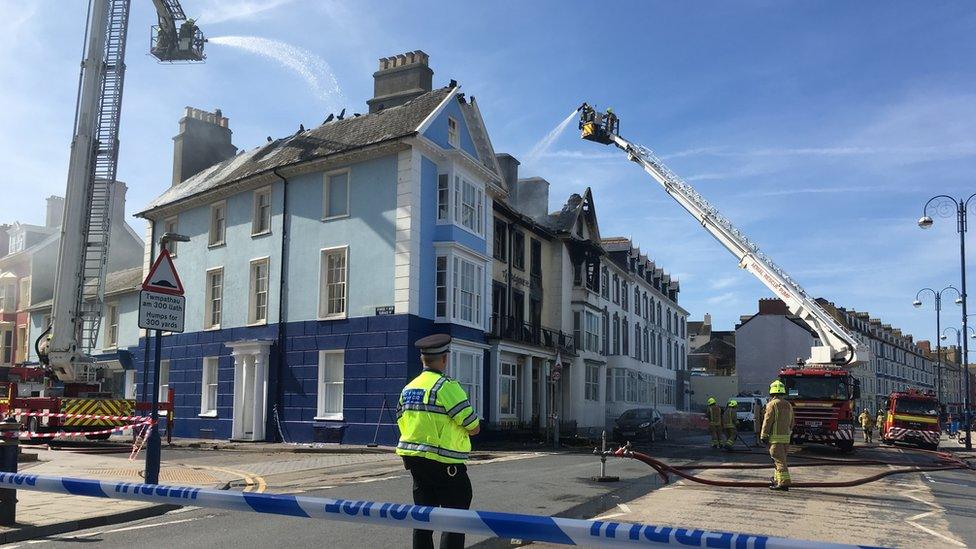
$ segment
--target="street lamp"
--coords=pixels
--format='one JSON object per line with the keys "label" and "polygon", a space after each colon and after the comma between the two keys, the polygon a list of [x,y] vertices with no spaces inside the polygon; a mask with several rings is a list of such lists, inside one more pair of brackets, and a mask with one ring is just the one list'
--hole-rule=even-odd
{"label": "street lamp", "polygon": [[928,287],[923,288],[917,292],[913,305],[916,308],[921,308],[922,304],[921,297],[923,293],[929,292],[934,296],[936,316],[937,352],[937,393],[939,400],[942,400],[942,368],[941,339],[938,337],[941,332],[941,310],[943,293],[949,290],[953,291],[959,296],[962,294],[953,286],[950,285],[938,291]]}
{"label": "street lamp", "polygon": [[[965,236],[967,229],[967,214],[969,203],[976,196],[975,192],[965,199],[957,199],[944,194],[934,196],[927,201],[923,207],[922,216],[918,221],[919,228],[928,229],[935,223],[930,214],[930,205],[933,213],[944,218],[950,217],[955,212],[960,243],[960,263],[961,289],[959,299],[962,309],[962,326],[964,334],[968,332],[966,275],[965,242]],[[961,338],[963,347],[964,375],[964,418],[966,431],[965,446],[968,451],[972,449],[970,397],[969,388],[968,338]]]}

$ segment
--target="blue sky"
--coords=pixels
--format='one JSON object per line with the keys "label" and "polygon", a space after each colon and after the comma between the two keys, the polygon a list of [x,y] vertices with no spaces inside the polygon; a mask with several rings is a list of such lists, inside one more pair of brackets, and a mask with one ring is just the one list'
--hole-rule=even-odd
{"label": "blue sky", "polygon": [[[221,108],[229,118],[236,146],[248,149],[322,120],[343,105],[351,112],[365,112],[377,58],[419,48],[430,54],[436,86],[456,78],[479,102],[496,150],[521,156],[583,100],[615,108],[625,137],[654,149],[812,293],[872,314],[923,338],[934,337],[934,312],[910,307],[918,288],[959,283],[958,242],[952,220],[942,220],[925,233],[915,226],[922,204],[933,194],[967,195],[976,189],[976,10],[971,3],[863,2],[630,2],[626,3],[538,2],[310,2],[283,0],[184,0],[184,7],[210,37],[255,37],[281,42],[311,53],[330,65],[342,94],[322,92],[331,81],[318,64],[305,76],[266,57],[220,43],[210,43],[206,65],[160,65],[147,55],[149,28],[155,18],[149,0],[135,0],[130,26],[119,177],[129,184],[129,212],[135,212],[170,183],[173,136],[183,107]],[[0,92],[0,161],[5,166],[0,221],[43,222],[43,197],[63,193],[86,6],[84,0],[0,0],[0,69],[5,76]],[[682,283],[681,302],[695,318],[709,311],[719,328],[728,328],[768,293],[635,166],[610,149],[582,141],[569,130],[539,160],[523,166],[522,175],[540,175],[551,181],[553,210],[572,192],[593,187],[603,235],[629,235]],[[958,324],[958,308],[948,304],[943,325]]]}

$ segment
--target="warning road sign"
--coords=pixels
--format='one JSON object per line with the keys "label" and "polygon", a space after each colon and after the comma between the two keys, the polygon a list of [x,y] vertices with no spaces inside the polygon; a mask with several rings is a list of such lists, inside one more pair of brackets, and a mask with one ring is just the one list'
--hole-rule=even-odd
{"label": "warning road sign", "polygon": [[140,291],[139,328],[179,333],[184,332],[185,304],[185,297],[167,294],[163,294],[147,291]]}
{"label": "warning road sign", "polygon": [[142,286],[144,291],[180,296],[184,295],[184,289],[168,251],[164,249],[153,265]]}

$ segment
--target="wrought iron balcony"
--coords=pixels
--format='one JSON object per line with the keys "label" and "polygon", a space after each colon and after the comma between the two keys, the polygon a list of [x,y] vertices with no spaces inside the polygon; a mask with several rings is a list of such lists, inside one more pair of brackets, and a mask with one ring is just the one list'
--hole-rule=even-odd
{"label": "wrought iron balcony", "polygon": [[511,316],[503,316],[493,315],[491,319],[491,329],[489,337],[493,339],[498,339],[533,345],[559,351],[568,355],[576,355],[574,336],[560,331],[534,324],[524,322]]}

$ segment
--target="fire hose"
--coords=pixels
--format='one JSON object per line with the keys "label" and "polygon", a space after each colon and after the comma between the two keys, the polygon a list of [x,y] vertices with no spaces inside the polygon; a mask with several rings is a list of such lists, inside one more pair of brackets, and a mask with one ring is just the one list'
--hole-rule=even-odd
{"label": "fire hose", "polygon": [[[670,482],[669,473],[690,481],[711,486],[746,488],[765,488],[769,486],[769,481],[738,481],[709,479],[689,474],[686,470],[703,469],[750,469],[769,468],[769,465],[753,464],[733,464],[672,466],[643,453],[631,450],[628,446],[602,452],[595,450],[596,455],[636,459],[648,465],[657,471],[665,484]],[[931,452],[939,457],[942,463],[929,465],[892,469],[874,475],[846,481],[812,482],[795,482],[790,485],[794,488],[842,488],[858,486],[879,480],[889,476],[913,473],[956,470],[972,470],[971,466],[959,459],[940,452]],[[823,459],[797,465],[802,466],[839,465],[893,465],[887,462],[876,460],[840,460]]]}

